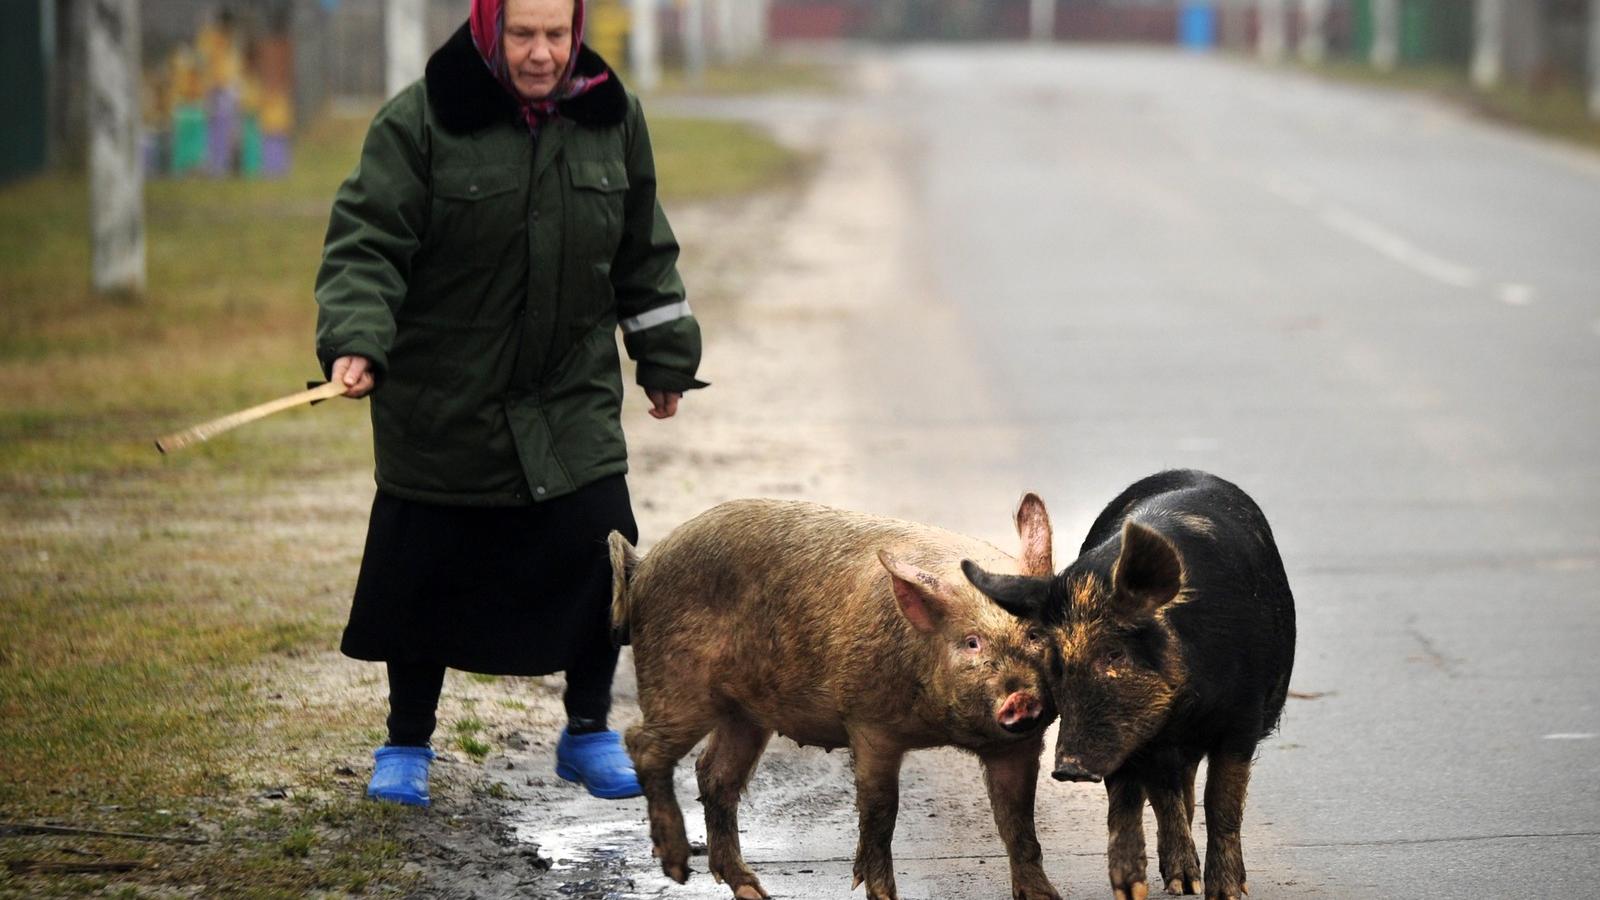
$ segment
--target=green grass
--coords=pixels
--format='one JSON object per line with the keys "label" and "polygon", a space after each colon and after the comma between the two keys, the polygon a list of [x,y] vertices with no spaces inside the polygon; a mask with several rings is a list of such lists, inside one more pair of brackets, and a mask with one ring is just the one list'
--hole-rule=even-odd
{"label": "green grass", "polygon": [[1555,84],[1539,89],[1508,84],[1485,92],[1472,85],[1469,74],[1462,69],[1444,66],[1404,67],[1384,74],[1363,61],[1336,60],[1318,66],[1302,65],[1302,69],[1310,74],[1354,83],[1428,93],[1469,109],[1480,115],[1600,151],[1600,120],[1590,114],[1585,93],[1575,84]]}
{"label": "green grass", "polygon": [[[325,774],[367,755],[377,714],[350,701],[321,700],[275,682],[296,678],[301,655],[336,647],[361,549],[371,462],[365,404],[340,401],[287,413],[165,458],[150,443],[159,434],[296,389],[318,374],[311,346],[315,312],[311,291],[331,196],[358,156],[364,120],[322,122],[297,145],[294,174],[282,181],[155,181],[147,189],[148,290],[142,298],[100,299],[88,289],[87,192],[82,179],[53,174],[0,189],[0,547],[0,820],[45,820],[113,830],[213,834],[205,847],[31,838],[0,840],[0,896],[62,896],[144,889],[293,897],[321,891],[395,893],[408,885],[401,811],[362,802],[358,785]],[[755,131],[723,123],[663,120],[652,124],[668,204],[729,195],[788,177],[796,163]],[[11,876],[4,861],[53,858],[64,845],[152,865],[125,876]],[[457,723],[463,751],[482,757],[481,720]],[[290,802],[260,800],[264,786],[289,784]]]}
{"label": "green grass", "polygon": [[707,199],[751,191],[799,176],[804,165],[801,159],[763,136],[759,129],[742,123],[712,120],[667,118],[649,125],[656,155],[657,173],[666,203],[676,199]]}
{"label": "green grass", "polygon": [[741,64],[707,67],[698,80],[692,79],[681,69],[670,69],[664,72],[658,94],[674,94],[737,95],[781,93],[833,93],[839,90],[840,84],[836,70],[821,64],[805,62],[757,60]]}

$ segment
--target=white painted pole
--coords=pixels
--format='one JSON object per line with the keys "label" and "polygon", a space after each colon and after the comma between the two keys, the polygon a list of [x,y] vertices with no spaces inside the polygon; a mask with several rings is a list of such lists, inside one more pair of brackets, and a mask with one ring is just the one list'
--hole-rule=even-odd
{"label": "white painted pole", "polygon": [[736,0],[711,0],[711,11],[710,55],[713,60],[724,64],[737,57],[737,52],[734,37],[734,7]]}
{"label": "white painted pole", "polygon": [[1381,71],[1392,71],[1398,66],[1400,55],[1400,0],[1372,0],[1373,34],[1371,53],[1371,64]]}
{"label": "white painted pole", "polygon": [[636,87],[642,91],[654,91],[659,85],[661,80],[659,32],[655,0],[631,0],[630,12],[631,18],[629,33],[629,67]]}
{"label": "white painted pole", "polygon": [[705,27],[704,0],[684,0],[681,7],[682,15],[682,35],[684,43],[687,71],[690,82],[697,84],[702,81],[706,64]]}
{"label": "white painted pole", "polygon": [[1330,8],[1329,0],[1301,0],[1300,6],[1301,16],[1301,29],[1298,49],[1300,57],[1304,62],[1314,65],[1321,64],[1326,58],[1328,45],[1327,36],[1327,27]]}
{"label": "white painted pole", "polygon": [[1287,18],[1284,4],[1287,0],[1258,0],[1257,7],[1258,32],[1257,47],[1260,58],[1269,63],[1281,62],[1287,49]]}
{"label": "white painted pole", "polygon": [[1471,74],[1474,84],[1481,89],[1492,89],[1502,82],[1505,72],[1506,33],[1505,11],[1503,0],[1476,0],[1474,12],[1474,44],[1471,68]]}
{"label": "white painted pole", "polygon": [[85,4],[88,11],[89,149],[92,244],[92,286],[98,293],[139,294],[146,285],[146,260],[140,134],[141,58],[139,0],[98,0]]}
{"label": "white painted pole", "polygon": [[385,0],[384,16],[385,26],[386,95],[392,97],[423,76],[426,63],[426,8],[424,0]]}
{"label": "white painted pole", "polygon": [[1590,85],[1589,102],[1590,111],[1593,117],[1600,118],[1600,0],[1590,0],[1589,9],[1589,23],[1588,64]]}
{"label": "white painted pole", "polygon": [[1045,43],[1054,42],[1055,36],[1056,12],[1057,0],[1030,0],[1030,35],[1032,40]]}

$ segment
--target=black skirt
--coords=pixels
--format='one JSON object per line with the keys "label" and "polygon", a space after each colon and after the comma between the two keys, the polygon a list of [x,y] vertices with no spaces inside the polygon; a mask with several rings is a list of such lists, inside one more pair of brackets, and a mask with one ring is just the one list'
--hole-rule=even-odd
{"label": "black skirt", "polygon": [[614,529],[636,542],[637,532],[624,475],[615,475],[593,483],[569,495],[526,507],[456,507],[417,502],[379,492],[374,500],[362,564],[341,651],[362,660],[433,664],[486,674],[539,675],[566,670],[575,658],[608,641],[611,577],[606,537]]}

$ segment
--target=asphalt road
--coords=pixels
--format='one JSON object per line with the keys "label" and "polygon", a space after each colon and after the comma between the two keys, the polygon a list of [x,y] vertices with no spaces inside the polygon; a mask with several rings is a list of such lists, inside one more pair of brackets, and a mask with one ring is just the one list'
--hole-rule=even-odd
{"label": "asphalt road", "polygon": [[[1300,633],[1294,690],[1281,732],[1261,747],[1243,840],[1254,897],[1593,896],[1600,882],[1600,259],[1600,159],[1464,117],[1426,100],[1332,84],[1234,62],[1155,51],[963,47],[911,49],[878,63],[869,89],[832,115],[866,117],[887,129],[915,212],[908,246],[925,273],[920,293],[862,327],[863,377],[881,421],[939,436],[878,458],[884,484],[928,486],[907,510],[957,528],[973,520],[969,506],[941,501],[941,485],[961,484],[1007,496],[1036,488],[1056,514],[1058,564],[1073,552],[1097,510],[1129,482],[1165,467],[1203,467],[1251,491],[1274,525],[1297,599]],[[750,790],[765,811],[744,816],[746,855],[776,896],[845,896],[855,829],[844,760],[775,743]],[[910,764],[895,847],[903,895],[922,898],[1004,897],[1006,869],[972,762],[953,753],[925,753]],[[1040,831],[1056,885],[1074,896],[1107,896],[1101,788],[1041,784]],[[631,844],[623,862],[641,895],[722,897],[706,878],[668,889]],[[921,316],[954,322],[959,348],[916,341]],[[551,822],[526,832],[551,843],[579,833]],[[599,811],[573,808],[568,826]]]}

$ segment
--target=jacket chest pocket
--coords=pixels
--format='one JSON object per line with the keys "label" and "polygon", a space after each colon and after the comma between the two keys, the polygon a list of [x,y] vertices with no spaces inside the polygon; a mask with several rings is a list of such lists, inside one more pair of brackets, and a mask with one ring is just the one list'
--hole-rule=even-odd
{"label": "jacket chest pocket", "polygon": [[479,166],[467,168],[437,170],[434,174],[432,206],[428,240],[438,252],[439,258],[453,263],[474,266],[498,265],[505,260],[507,254],[518,251],[525,240],[525,216],[526,198],[516,169],[512,167]]}
{"label": "jacket chest pocket", "polygon": [[622,236],[626,192],[629,186],[626,169],[621,160],[578,160],[569,162],[568,168],[571,186],[571,223],[576,245],[584,259],[593,263],[609,263],[616,252]]}

